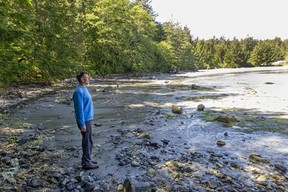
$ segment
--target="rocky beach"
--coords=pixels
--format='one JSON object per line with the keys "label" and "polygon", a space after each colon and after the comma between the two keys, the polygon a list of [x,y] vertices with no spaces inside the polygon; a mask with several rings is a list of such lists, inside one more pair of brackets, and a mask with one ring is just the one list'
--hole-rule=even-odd
{"label": "rocky beach", "polygon": [[77,82],[73,79],[67,80],[51,85],[23,85],[1,92],[0,105],[1,109],[0,130],[0,191],[49,191],[53,192],[68,191],[78,192],[91,191],[107,192],[128,191],[142,192],[191,191],[275,191],[286,192],[288,187],[288,92],[287,88],[288,67],[276,67],[202,70],[195,72],[139,74],[113,75],[105,77],[93,77],[88,88],[93,98],[95,113],[93,124],[93,138],[94,144],[93,157],[99,164],[99,169],[84,171],[81,167],[81,135],[76,125],[71,98]]}

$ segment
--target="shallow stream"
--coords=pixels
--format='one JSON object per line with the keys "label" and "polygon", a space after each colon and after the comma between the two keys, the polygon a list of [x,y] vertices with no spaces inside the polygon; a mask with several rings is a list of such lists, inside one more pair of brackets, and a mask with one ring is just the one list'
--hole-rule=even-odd
{"label": "shallow stream", "polygon": [[[179,74],[157,74],[149,76],[130,78],[113,78],[101,80],[96,79],[92,80],[89,89],[93,98],[95,111],[94,128],[94,157],[99,163],[99,169],[88,171],[101,180],[118,184],[129,178],[139,191],[144,191],[154,186],[171,189],[177,187],[201,191],[221,189],[228,190],[229,186],[227,182],[237,191],[251,190],[258,191],[265,189],[272,190],[274,185],[280,185],[279,191],[288,186],[287,176],[281,176],[282,182],[274,180],[271,175],[275,174],[275,164],[280,164],[288,169],[288,135],[272,132],[263,132],[245,133],[237,131],[235,127],[226,127],[219,123],[202,120],[202,112],[197,110],[198,104],[205,104],[205,110],[212,110],[220,111],[228,109],[281,118],[284,121],[288,121],[288,91],[287,87],[288,67],[275,67],[267,68],[224,70],[211,70]],[[55,164],[66,166],[79,167],[81,156],[81,136],[74,119],[73,104],[69,105],[61,103],[73,96],[73,90],[69,90],[64,94],[41,99],[32,105],[18,112],[17,116],[23,117],[31,129],[35,128],[47,134],[49,139],[45,143],[45,148],[56,150],[63,150],[65,155]],[[172,160],[190,167],[192,171],[183,172],[178,176],[173,175],[175,170],[165,163]],[[252,154],[257,154],[264,158],[269,159],[269,164],[252,164],[248,157]],[[177,105],[183,108],[183,114],[172,114],[171,105]],[[157,176],[147,177],[148,168],[155,170]],[[203,90],[191,90],[191,84],[207,88]],[[262,174],[266,176],[265,184],[256,181]],[[119,154],[128,163],[119,165]],[[217,141],[224,141],[225,145],[221,147],[217,146]],[[220,177],[215,174],[218,170],[225,176]],[[153,165],[146,163],[152,160],[156,161]],[[199,99],[184,100],[178,98],[193,98]],[[143,138],[140,133],[148,133]],[[132,165],[133,160],[140,164]]]}

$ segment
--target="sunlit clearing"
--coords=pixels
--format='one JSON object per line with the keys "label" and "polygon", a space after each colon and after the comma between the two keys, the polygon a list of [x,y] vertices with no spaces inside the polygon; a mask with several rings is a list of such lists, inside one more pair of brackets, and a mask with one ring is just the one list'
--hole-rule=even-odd
{"label": "sunlit clearing", "polygon": [[159,107],[160,105],[159,104],[155,102],[148,101],[143,103],[146,105],[152,107]]}
{"label": "sunlit clearing", "polygon": [[142,104],[129,104],[131,105],[127,105],[132,108],[137,108],[144,107],[144,105]]}
{"label": "sunlit clearing", "polygon": [[261,140],[255,141],[255,144],[261,145],[262,144],[277,145],[277,149],[274,150],[278,150],[276,151],[283,153],[288,153],[288,149],[286,145],[284,144],[286,143],[282,144],[282,143],[278,141],[282,141],[280,140],[282,139],[276,136],[269,136],[271,137],[266,137],[259,139]]}
{"label": "sunlit clearing", "polygon": [[20,133],[24,131],[25,130],[21,128],[17,128],[5,127],[6,128],[2,128],[0,132],[1,133]]}
{"label": "sunlit clearing", "polygon": [[172,105],[172,103],[168,102],[165,103],[161,106],[166,107],[171,107]]}

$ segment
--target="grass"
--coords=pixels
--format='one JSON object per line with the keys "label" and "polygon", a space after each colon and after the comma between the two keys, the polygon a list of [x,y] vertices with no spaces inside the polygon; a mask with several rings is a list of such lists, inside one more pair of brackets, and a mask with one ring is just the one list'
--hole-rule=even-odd
{"label": "grass", "polygon": [[24,123],[22,119],[16,117],[12,117],[5,114],[0,114],[0,126],[3,125],[13,128],[22,128],[24,127]]}
{"label": "grass", "polygon": [[288,134],[288,119],[276,117],[270,116],[272,115],[266,115],[265,117],[262,115],[258,115],[257,113],[253,113],[247,114],[249,113],[238,112],[242,110],[232,109],[227,109],[221,112],[217,111],[210,110],[208,111],[204,111],[202,117],[205,121],[214,122],[219,122],[216,120],[218,116],[219,117],[228,118],[233,116],[236,117],[237,121],[227,121],[227,123],[222,123],[224,126],[229,127],[235,126],[240,127],[235,130],[240,131],[246,133],[251,133],[259,131],[263,131],[274,132],[284,134]]}
{"label": "grass", "polygon": [[168,113],[167,115],[166,113],[166,118],[169,119],[173,119],[174,115],[170,113]]}
{"label": "grass", "polygon": [[200,95],[191,97],[185,97],[184,96],[182,97],[177,98],[184,101],[198,101],[207,99],[220,100],[221,100],[223,96],[221,95]]}
{"label": "grass", "polygon": [[15,143],[18,139],[19,141],[19,135],[22,130],[23,129],[20,129],[24,127],[24,123],[20,118],[8,116],[7,114],[0,114],[0,133],[2,136],[1,140],[0,142],[4,141],[10,143]]}
{"label": "grass", "polygon": [[203,115],[205,116],[202,116],[203,119],[210,122],[214,122],[214,120],[217,116],[217,113],[215,111],[205,110],[207,111],[203,111]]}

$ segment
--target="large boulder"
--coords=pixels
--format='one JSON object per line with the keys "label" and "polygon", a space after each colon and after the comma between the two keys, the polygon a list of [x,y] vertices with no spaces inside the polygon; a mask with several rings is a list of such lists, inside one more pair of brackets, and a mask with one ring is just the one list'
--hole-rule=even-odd
{"label": "large boulder", "polygon": [[258,154],[254,153],[250,155],[249,158],[250,161],[256,163],[269,163],[270,162],[269,159],[265,158]]}
{"label": "large boulder", "polygon": [[172,112],[178,114],[183,114],[183,108],[179,106],[173,105],[172,106]]}
{"label": "large boulder", "polygon": [[204,111],[205,107],[203,104],[199,104],[197,107],[197,111]]}
{"label": "large boulder", "polygon": [[220,122],[228,124],[237,122],[239,121],[235,118],[237,117],[225,115],[221,115],[217,117],[213,120]]}

